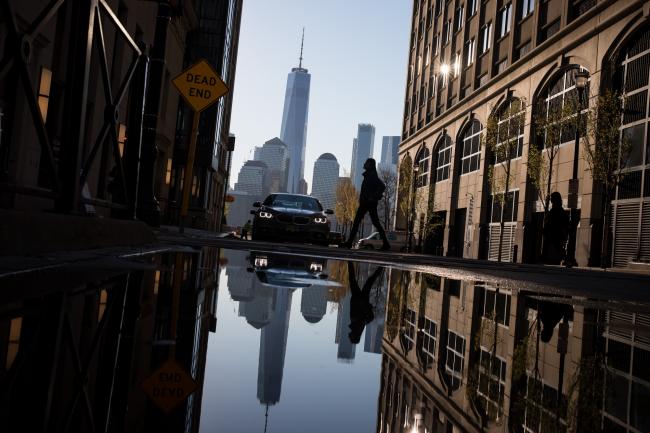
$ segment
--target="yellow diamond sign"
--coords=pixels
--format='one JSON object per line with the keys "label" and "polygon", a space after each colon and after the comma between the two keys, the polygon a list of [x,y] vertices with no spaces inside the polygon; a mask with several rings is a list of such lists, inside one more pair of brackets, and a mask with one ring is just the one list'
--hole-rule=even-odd
{"label": "yellow diamond sign", "polygon": [[173,360],[169,360],[163,364],[150,376],[143,382],[142,387],[145,392],[153,401],[158,406],[165,412],[169,413],[175,407],[186,399],[189,395],[195,391],[197,384],[179,363]]}
{"label": "yellow diamond sign", "polygon": [[229,90],[211,65],[205,60],[200,60],[177,76],[171,81],[186,101],[196,112],[200,112],[207,108],[228,92]]}

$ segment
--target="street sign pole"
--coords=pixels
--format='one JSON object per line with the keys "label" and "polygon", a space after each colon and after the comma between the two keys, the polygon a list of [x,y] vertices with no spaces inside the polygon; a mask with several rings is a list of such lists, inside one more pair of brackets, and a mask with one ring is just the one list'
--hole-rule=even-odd
{"label": "street sign pole", "polygon": [[193,120],[187,158],[184,177],[182,202],[180,216],[180,222],[179,229],[180,233],[184,233],[185,224],[188,213],[190,192],[193,184],[193,170],[196,151],[196,144],[198,133],[199,122],[200,116],[200,112],[194,111],[193,116]]}
{"label": "street sign pole", "polygon": [[211,65],[205,60],[200,60],[182,72],[171,81],[193,111],[193,122],[190,137],[183,184],[182,199],[179,220],[179,231],[183,234],[189,207],[190,194],[193,184],[193,169],[195,158],[200,113],[215,103],[228,92],[228,88]]}

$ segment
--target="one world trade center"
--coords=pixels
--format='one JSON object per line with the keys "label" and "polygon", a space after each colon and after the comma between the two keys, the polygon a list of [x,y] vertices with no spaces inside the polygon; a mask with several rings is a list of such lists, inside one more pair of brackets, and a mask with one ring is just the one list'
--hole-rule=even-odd
{"label": "one world trade center", "polygon": [[[287,193],[307,194],[307,185],[304,179],[304,165],[308,116],[310,85],[311,76],[306,69],[302,67],[302,51],[303,47],[301,43],[301,52],[298,67],[292,69],[288,75],[281,131],[281,140],[287,145],[289,152],[289,161],[287,181]],[[303,31],[303,43],[304,41],[304,29]]]}

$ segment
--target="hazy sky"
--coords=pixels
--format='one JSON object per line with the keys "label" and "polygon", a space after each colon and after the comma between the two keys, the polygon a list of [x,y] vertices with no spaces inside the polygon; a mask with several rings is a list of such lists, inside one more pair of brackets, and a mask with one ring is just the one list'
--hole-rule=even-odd
{"label": "hazy sky", "polygon": [[242,164],[253,157],[253,148],[280,134],[287,75],[298,63],[302,26],[306,28],[303,66],[312,73],[305,164],[305,177],[311,191],[313,164],[322,153],[331,152],[336,156],[343,171],[349,172],[353,139],[356,135],[358,123],[372,123],[376,128],[374,155],[380,157],[382,135],[401,135],[411,1],[398,0],[244,0],[234,97],[231,130],[237,137],[232,166],[231,185],[235,183]]}

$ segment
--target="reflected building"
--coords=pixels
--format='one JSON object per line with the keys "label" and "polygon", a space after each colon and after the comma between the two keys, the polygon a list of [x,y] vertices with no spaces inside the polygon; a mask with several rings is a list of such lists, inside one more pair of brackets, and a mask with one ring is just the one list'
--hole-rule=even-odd
{"label": "reflected building", "polygon": [[305,320],[311,323],[317,323],[325,316],[327,309],[327,299],[328,287],[324,286],[315,286],[315,287],[301,290],[301,312]]}
{"label": "reflected building", "polygon": [[[110,431],[199,432],[209,332],[215,331],[220,251],[208,248],[189,253],[143,254],[138,262],[132,262],[128,273],[118,266],[103,267],[92,272],[78,272],[73,280],[44,272],[29,281],[39,287],[47,287],[51,295],[66,302],[54,302],[38,293],[22,291],[26,281],[3,281],[2,303],[5,316],[0,319],[0,388],[0,417],[4,431],[58,431],[79,432],[96,431],[110,425]],[[162,417],[161,411],[145,392],[142,384],[173,355],[185,374],[196,382],[197,389]],[[21,293],[21,302],[7,300],[11,293]],[[82,383],[87,383],[93,392],[82,390]],[[174,308],[178,311],[176,322],[173,317]],[[82,367],[79,363],[87,360],[88,364]],[[126,332],[131,338],[121,338]],[[80,396],[85,402],[79,405]]]}
{"label": "reflected building", "polygon": [[599,310],[596,303],[581,299],[524,293],[474,282],[464,282],[410,272],[393,270],[391,276],[383,349],[381,385],[377,432],[411,432],[416,414],[422,415],[425,429],[430,432],[451,431],[482,432],[519,431],[529,433],[552,431],[565,432],[579,425],[581,431],[649,431],[650,421],[644,401],[650,393],[650,315],[644,312]]}
{"label": "reflected building", "polygon": [[273,288],[273,304],[274,308],[272,320],[262,328],[260,340],[260,349],[258,369],[258,379],[257,398],[263,405],[274,405],[280,401],[285,355],[286,351],[292,294],[293,290]]}
{"label": "reflected building", "polygon": [[248,258],[248,251],[231,250],[228,254],[228,265],[225,271],[227,278],[227,285],[231,298],[236,301],[244,302],[253,301],[255,294],[255,288],[254,281],[246,271],[246,269],[249,265]]}
{"label": "reflected building", "polygon": [[356,345],[351,342],[349,336],[351,319],[350,318],[351,304],[351,292],[348,290],[344,298],[340,301],[337,317],[335,341],[337,345],[337,359],[344,361],[351,362],[355,359]]}

